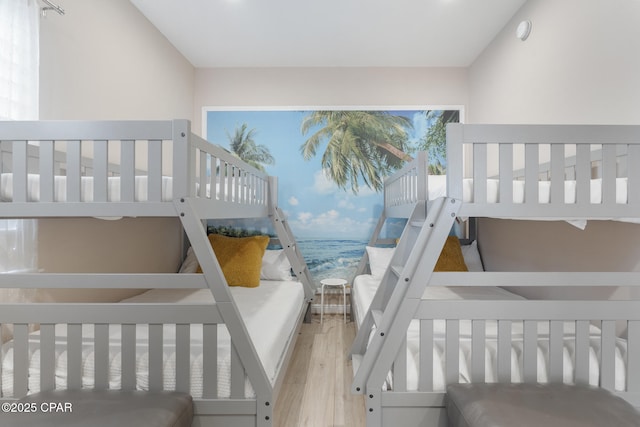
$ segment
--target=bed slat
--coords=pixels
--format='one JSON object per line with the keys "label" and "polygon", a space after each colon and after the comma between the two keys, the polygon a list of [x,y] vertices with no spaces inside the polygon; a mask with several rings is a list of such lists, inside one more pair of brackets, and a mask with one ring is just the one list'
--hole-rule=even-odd
{"label": "bed slat", "polygon": [[27,158],[27,144],[23,141],[13,141],[13,157],[12,161],[13,175],[13,198],[14,202],[27,202],[27,173],[28,169]]}
{"label": "bed slat", "polygon": [[42,202],[53,202],[55,197],[54,190],[54,141],[40,141],[39,151],[40,191],[39,200]]}
{"label": "bed slat", "polygon": [[49,391],[55,389],[55,325],[51,324],[40,324],[40,391]]}
{"label": "bed slat", "polygon": [[511,382],[511,348],[512,322],[508,320],[498,320],[498,358],[497,362],[498,378],[498,382],[504,383]]}
{"label": "bed slat", "polygon": [[433,354],[434,348],[433,335],[433,320],[427,319],[420,320],[420,348],[419,391],[433,391]]}
{"label": "bed slat", "polygon": [[617,146],[612,144],[602,146],[602,204],[612,204],[616,203],[616,188],[617,166]]}
{"label": "bed slat", "polygon": [[471,364],[471,374],[472,382],[477,383],[484,383],[486,379],[485,365],[486,361],[485,357],[486,337],[486,321],[482,320],[472,320],[472,346],[471,353],[472,357]]}
{"label": "bed slat", "polygon": [[[590,156],[591,156],[589,144],[576,144],[576,204],[581,205],[588,205],[590,204],[591,167]],[[586,210],[589,206],[585,206]]]}
{"label": "bed slat", "polygon": [[564,162],[565,150],[565,146],[561,144],[551,144],[550,179],[550,195],[552,204],[565,204],[565,167]]}
{"label": "bed slat", "polygon": [[121,200],[124,202],[134,202],[135,186],[135,140],[121,140],[121,166],[120,170],[121,178],[120,182]]}
{"label": "bed slat", "polygon": [[162,201],[162,140],[150,140],[148,143],[148,200],[151,202],[157,202]]}
{"label": "bed slat", "polygon": [[601,332],[601,378],[600,376],[601,387],[613,391],[615,386],[615,331],[616,321],[602,321]]}
{"label": "bed slat", "polygon": [[628,195],[628,203],[635,206],[640,205],[640,168],[631,166],[640,164],[640,145],[636,144],[634,145],[630,145],[628,149],[627,169],[628,179],[628,187],[627,191]]}
{"label": "bed slat", "polygon": [[95,348],[94,354],[95,360],[95,389],[108,389],[109,387],[109,324],[94,324]]}
{"label": "bed slat", "polygon": [[473,199],[474,203],[486,203],[487,199],[487,189],[486,185],[487,179],[487,148],[486,144],[473,144],[473,166],[474,190]]}
{"label": "bed slat", "polygon": [[563,362],[564,340],[564,321],[550,321],[549,326],[549,378],[551,382],[562,382],[563,378]]}
{"label": "bed slat", "polygon": [[219,189],[219,195],[218,200],[223,201],[227,200],[228,187],[230,168],[228,164],[221,159],[220,158],[219,177],[220,182]]}
{"label": "bed slat", "polygon": [[575,383],[581,385],[589,385],[589,362],[590,364],[589,351],[590,346],[589,339],[589,331],[590,325],[589,321],[580,320],[582,321],[576,321],[576,333],[575,366],[576,364],[575,373]]}
{"label": "bed slat", "polygon": [[205,324],[203,327],[203,398],[216,398],[218,394],[217,387],[217,359],[218,355],[217,346],[217,342],[218,326],[215,324]]}
{"label": "bed slat", "polygon": [[67,179],[67,202],[77,202],[81,201],[81,141],[67,141],[67,169],[66,173]]}
{"label": "bed slat", "polygon": [[198,186],[199,184],[198,191],[198,196],[202,198],[206,197],[207,181],[207,166],[210,156],[204,152],[198,151],[199,155],[199,169]]}
{"label": "bed slat", "polygon": [[405,336],[393,364],[393,376],[394,380],[393,385],[394,391],[401,392],[406,392],[407,390],[407,341]]}
{"label": "bed slat", "polygon": [[176,327],[176,390],[183,392],[188,393],[190,389],[190,343],[191,337],[190,324],[178,324]]}
{"label": "bed slat", "polygon": [[67,388],[71,390],[77,390],[82,388],[82,324],[67,324]]}
{"label": "bed slat", "polygon": [[21,397],[26,395],[28,391],[28,363],[29,359],[28,354],[28,324],[14,324],[13,336],[14,344],[13,367],[14,371],[13,382],[14,396]]}
{"label": "bed slat", "polygon": [[501,204],[508,205],[513,203],[513,144],[500,144],[499,147],[499,201]]}
{"label": "bed slat", "polygon": [[101,140],[99,141],[94,141],[93,179],[94,190],[94,196],[93,201],[98,202],[107,202],[108,187],[108,142]]}
{"label": "bed slat", "polygon": [[164,377],[163,372],[163,324],[151,324],[148,326],[149,342],[149,389],[152,391],[161,391],[163,388]]}
{"label": "bed slat", "polygon": [[121,324],[121,364],[122,368],[121,373],[121,378],[122,390],[130,391],[136,389],[136,375],[135,371],[136,359],[136,324]]}
{"label": "bed slat", "polygon": [[458,383],[459,379],[459,332],[460,320],[446,320],[446,347],[445,351],[446,355],[446,363],[445,361],[446,372],[445,379],[447,384]]}
{"label": "bed slat", "polygon": [[526,143],[525,146],[525,203],[530,204],[539,204],[539,189],[538,182],[539,178],[538,176],[539,172],[538,168],[539,160],[539,144]]}
{"label": "bed slat", "polygon": [[537,382],[537,362],[538,340],[538,333],[537,329],[538,325],[537,321],[528,320],[524,322],[523,361],[523,374],[524,382],[529,383]]}
{"label": "bed slat", "polygon": [[627,391],[632,392],[640,392],[640,321],[628,321],[627,340]]}
{"label": "bed slat", "polygon": [[234,343],[232,341],[231,346],[231,367],[230,371],[231,373],[230,383],[231,398],[233,399],[244,398],[245,371],[240,358],[238,354]]}

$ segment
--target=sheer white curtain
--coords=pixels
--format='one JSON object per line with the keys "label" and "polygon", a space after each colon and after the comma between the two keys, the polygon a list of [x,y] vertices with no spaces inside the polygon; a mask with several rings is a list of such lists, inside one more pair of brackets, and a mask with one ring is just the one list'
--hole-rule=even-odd
{"label": "sheer white curtain", "polygon": [[38,119],[39,83],[39,6],[36,0],[0,0],[0,119],[27,120]]}
{"label": "sheer white curtain", "polygon": [[[0,120],[34,120],[38,118],[39,100],[39,14],[40,10],[37,0],[0,0]],[[2,219],[0,223],[0,272],[16,272],[33,271],[37,269],[37,220],[10,220]]]}

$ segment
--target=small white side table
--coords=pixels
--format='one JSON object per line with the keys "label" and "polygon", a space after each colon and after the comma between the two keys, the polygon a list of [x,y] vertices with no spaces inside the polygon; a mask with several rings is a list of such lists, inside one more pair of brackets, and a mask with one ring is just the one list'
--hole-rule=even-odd
{"label": "small white side table", "polygon": [[347,281],[343,279],[333,278],[329,278],[321,280],[321,323],[323,322],[324,302],[324,293],[325,287],[342,287],[343,293],[343,305],[344,321],[346,324],[346,289]]}

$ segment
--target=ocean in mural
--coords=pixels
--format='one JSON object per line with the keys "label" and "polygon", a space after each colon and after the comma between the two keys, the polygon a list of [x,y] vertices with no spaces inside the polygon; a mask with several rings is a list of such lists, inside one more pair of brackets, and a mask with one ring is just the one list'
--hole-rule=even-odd
{"label": "ocean in mural", "polygon": [[343,278],[350,281],[356,270],[358,264],[365,250],[367,240],[339,239],[329,239],[315,238],[313,239],[298,239],[299,248],[304,257],[315,284],[319,287],[321,279],[330,278]]}

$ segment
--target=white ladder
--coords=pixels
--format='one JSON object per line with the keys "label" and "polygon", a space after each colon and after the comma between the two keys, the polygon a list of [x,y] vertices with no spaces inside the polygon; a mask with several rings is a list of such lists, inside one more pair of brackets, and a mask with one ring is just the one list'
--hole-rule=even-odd
{"label": "white ladder", "polygon": [[374,408],[379,406],[380,394],[384,381],[391,369],[399,349],[405,341],[407,329],[419,305],[425,289],[429,282],[440,253],[449,234],[461,204],[459,200],[448,198],[440,198],[431,202],[421,201],[417,202],[380,284],[369,309],[359,329],[351,349],[354,378],[352,385],[352,392],[358,394],[367,393],[367,401],[377,399],[379,403],[368,406],[367,414],[368,426],[375,426],[381,423],[381,414],[372,413]]}
{"label": "white ladder", "polygon": [[305,292],[305,298],[308,303],[313,301],[315,293],[315,287],[306,263],[298,247],[297,243],[289,226],[288,221],[282,211],[279,207],[274,207],[271,212],[270,216],[280,244],[282,246],[295,274],[299,281],[303,283]]}

